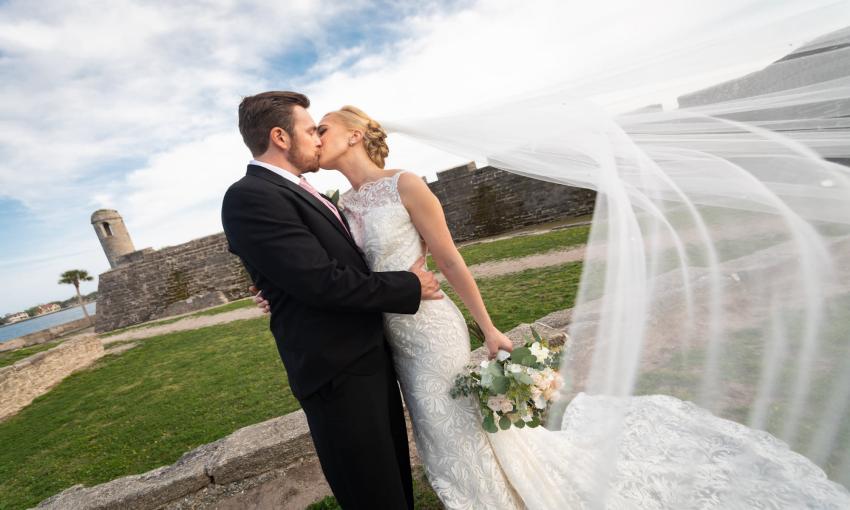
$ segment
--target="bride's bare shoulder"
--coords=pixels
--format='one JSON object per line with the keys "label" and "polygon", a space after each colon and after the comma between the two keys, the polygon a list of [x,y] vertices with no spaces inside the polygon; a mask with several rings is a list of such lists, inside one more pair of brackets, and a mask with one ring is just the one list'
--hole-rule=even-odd
{"label": "bride's bare shoulder", "polygon": [[427,211],[432,211],[434,207],[439,207],[439,202],[428,186],[424,178],[412,172],[406,171],[400,171],[393,176],[397,178],[397,191],[403,205],[411,212],[416,210]]}
{"label": "bride's bare shoulder", "polygon": [[424,178],[412,172],[404,170],[395,170],[391,175],[397,182],[397,187],[400,193],[410,192],[414,193],[426,191],[430,192],[430,189],[427,185]]}

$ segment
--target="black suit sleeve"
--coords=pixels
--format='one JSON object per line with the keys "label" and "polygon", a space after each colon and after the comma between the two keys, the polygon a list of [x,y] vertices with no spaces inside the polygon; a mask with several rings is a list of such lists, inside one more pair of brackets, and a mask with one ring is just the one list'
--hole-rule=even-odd
{"label": "black suit sleeve", "polygon": [[415,313],[420,305],[421,289],[418,277],[409,271],[367,272],[340,264],[330,256],[311,230],[304,223],[294,205],[288,200],[284,200],[250,189],[230,189],[225,196],[222,211],[222,220],[226,235],[233,250],[248,264],[254,268],[274,285],[296,299],[314,307],[348,311],[374,311],[396,313]]}

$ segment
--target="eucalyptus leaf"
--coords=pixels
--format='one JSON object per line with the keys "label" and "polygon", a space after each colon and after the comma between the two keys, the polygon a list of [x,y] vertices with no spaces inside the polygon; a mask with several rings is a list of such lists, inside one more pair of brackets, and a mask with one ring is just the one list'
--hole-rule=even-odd
{"label": "eucalyptus leaf", "polygon": [[511,423],[510,419],[506,416],[502,416],[499,421],[499,426],[502,430],[506,430],[510,428],[511,424]]}
{"label": "eucalyptus leaf", "polygon": [[504,376],[493,377],[492,383],[490,386],[491,391],[497,394],[502,394],[506,393],[509,387],[509,379]]}
{"label": "eucalyptus leaf", "polygon": [[494,421],[492,414],[487,414],[484,418],[482,424],[484,430],[490,433],[495,433],[499,431]]}
{"label": "eucalyptus leaf", "polygon": [[519,358],[523,358],[527,356],[532,356],[531,351],[528,347],[520,347],[513,350],[511,354],[511,360],[517,363]]}
{"label": "eucalyptus leaf", "polygon": [[523,372],[523,373],[514,374],[514,377],[518,382],[529,385],[533,384],[533,381],[530,375]]}

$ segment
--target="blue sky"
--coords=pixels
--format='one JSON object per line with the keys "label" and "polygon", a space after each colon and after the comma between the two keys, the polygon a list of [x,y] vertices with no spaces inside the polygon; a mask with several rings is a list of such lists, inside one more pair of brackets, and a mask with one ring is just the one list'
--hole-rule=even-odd
{"label": "blue sky", "polygon": [[[646,0],[637,10],[633,2],[618,0],[599,5],[569,0],[508,1],[494,0],[372,2],[363,0],[204,1],[168,2],[115,0],[96,2],[52,2],[8,1],[0,3],[0,238],[0,315],[52,300],[70,298],[73,288],[56,284],[60,272],[76,267],[97,275],[109,268],[88,219],[94,209],[115,208],[123,215],[137,249],[172,245],[220,231],[219,202],[226,187],[240,176],[249,157],[236,130],[236,107],[241,97],[269,89],[293,89],[307,93],[313,101],[312,116],[353,103],[381,120],[432,115],[572,80],[633,59],[650,34],[674,38],[694,20],[709,19],[708,2]],[[388,167],[410,169],[426,176],[465,161],[391,134]],[[311,179],[318,189],[348,188],[346,181],[336,172],[321,172]],[[763,0],[720,1],[730,9],[742,3],[764,9]],[[741,67],[703,79],[706,84],[742,73]],[[754,69],[770,60],[743,62]],[[83,292],[95,290],[97,281],[83,285]]]}

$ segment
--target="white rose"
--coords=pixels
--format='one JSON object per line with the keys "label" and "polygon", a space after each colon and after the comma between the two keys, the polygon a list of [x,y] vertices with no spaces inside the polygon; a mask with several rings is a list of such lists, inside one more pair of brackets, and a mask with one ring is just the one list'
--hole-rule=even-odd
{"label": "white rose", "polygon": [[535,342],[530,349],[531,352],[536,358],[539,363],[543,363],[548,357],[550,352],[548,348],[542,346],[539,342]]}
{"label": "white rose", "polygon": [[547,402],[543,395],[538,395],[534,400],[535,407],[539,409],[545,409]]}
{"label": "white rose", "polygon": [[499,361],[503,361],[507,360],[510,356],[510,353],[506,351],[500,349],[496,355],[496,359]]}

